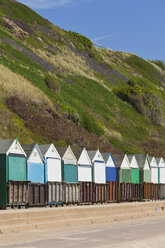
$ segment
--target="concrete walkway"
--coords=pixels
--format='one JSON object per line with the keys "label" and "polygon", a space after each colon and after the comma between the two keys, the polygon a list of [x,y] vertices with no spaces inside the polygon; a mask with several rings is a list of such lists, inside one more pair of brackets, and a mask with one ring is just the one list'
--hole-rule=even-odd
{"label": "concrete walkway", "polygon": [[[112,248],[110,247],[119,248],[165,248],[165,216],[161,217],[149,217],[141,219],[132,220],[126,221],[127,220],[105,224],[96,224],[85,226],[80,225],[72,228],[68,227],[56,230],[32,231],[28,231],[17,234],[16,233],[4,234],[0,235],[0,244],[4,243],[0,247],[7,248],[55,248],[94,248]],[[11,245],[4,245],[6,244],[11,243]]]}

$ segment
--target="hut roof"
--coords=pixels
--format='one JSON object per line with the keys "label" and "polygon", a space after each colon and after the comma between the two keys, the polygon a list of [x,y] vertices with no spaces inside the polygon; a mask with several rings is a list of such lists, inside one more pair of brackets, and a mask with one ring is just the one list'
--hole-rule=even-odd
{"label": "hut roof", "polygon": [[35,146],[35,144],[24,144],[22,145],[21,145],[23,149],[27,155],[27,157],[29,157],[31,153]]}
{"label": "hut roof", "polygon": [[58,152],[61,157],[62,159],[65,153],[68,148],[69,147],[56,147],[56,148]]}
{"label": "hut roof", "polygon": [[148,155],[142,154],[135,154],[135,157],[137,161],[139,168],[143,168],[144,167],[147,156]]}
{"label": "hut roof", "polygon": [[116,167],[120,167],[124,158],[125,154],[121,154],[117,155],[113,155],[113,158],[116,165]]}
{"label": "hut roof", "polygon": [[129,154],[127,155],[130,165],[132,161],[132,160],[134,156],[135,155]]}
{"label": "hut roof", "polygon": [[11,139],[7,140],[0,140],[0,154],[6,154],[10,148],[13,143],[14,143],[15,139]]}
{"label": "hut roof", "polygon": [[87,151],[89,157],[91,161],[92,161],[97,151],[98,150],[94,150],[92,151]]}
{"label": "hut roof", "polygon": [[52,144],[48,144],[44,145],[39,145],[39,147],[43,155],[44,157],[50,147],[51,145]]}
{"label": "hut roof", "polygon": [[155,158],[157,165],[159,165],[161,158]]}
{"label": "hut roof", "polygon": [[73,152],[77,160],[78,161],[83,150],[82,148],[80,149],[72,149]]}
{"label": "hut roof", "polygon": [[105,162],[107,162],[108,156],[109,158],[110,153],[101,153]]}

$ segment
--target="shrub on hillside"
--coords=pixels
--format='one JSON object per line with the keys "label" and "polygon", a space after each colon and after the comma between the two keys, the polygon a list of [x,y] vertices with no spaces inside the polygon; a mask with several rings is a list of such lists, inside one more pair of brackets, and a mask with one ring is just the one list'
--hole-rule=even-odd
{"label": "shrub on hillside", "polygon": [[93,47],[93,45],[91,41],[89,41],[91,40],[82,35],[75,32],[69,31],[68,33],[75,43],[75,44],[79,51],[85,50],[87,51]]}
{"label": "shrub on hillside", "polygon": [[53,76],[47,75],[44,80],[48,88],[52,89],[53,90],[59,94],[60,92],[60,88],[61,90],[59,82],[57,82]]}
{"label": "shrub on hillside", "polygon": [[118,97],[124,101],[129,103],[141,114],[145,116],[149,119],[149,121],[155,125],[161,124],[163,111],[162,108],[162,103],[159,97],[152,90],[138,85],[132,81],[129,81],[127,85],[128,86],[115,88],[113,91]]}

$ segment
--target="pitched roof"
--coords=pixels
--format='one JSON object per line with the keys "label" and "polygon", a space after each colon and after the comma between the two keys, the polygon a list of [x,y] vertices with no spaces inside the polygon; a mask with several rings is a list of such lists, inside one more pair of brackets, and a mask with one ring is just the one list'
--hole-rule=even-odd
{"label": "pitched roof", "polygon": [[107,162],[108,156],[109,158],[110,153],[101,153],[105,162]]}
{"label": "pitched roof", "polygon": [[21,145],[23,149],[27,155],[27,159],[29,157],[31,153],[35,146],[35,144],[24,144],[22,145]]}
{"label": "pitched roof", "polygon": [[137,161],[139,168],[143,168],[144,167],[147,156],[148,155],[142,154],[135,154],[135,157]]}
{"label": "pitched roof", "polygon": [[94,150],[92,151],[87,151],[89,157],[91,161],[92,161],[97,151],[98,150]]}
{"label": "pitched roof", "polygon": [[119,155],[113,155],[113,158],[115,162],[116,166],[116,167],[120,167],[124,158],[125,154],[121,154]]}
{"label": "pitched roof", "polygon": [[51,145],[52,144],[47,144],[45,145],[39,145],[39,147],[43,155],[44,157],[45,155],[46,154],[48,150]]}
{"label": "pitched roof", "polygon": [[150,163],[151,163],[152,159],[153,158],[149,156],[148,158]]}
{"label": "pitched roof", "polygon": [[135,155],[129,154],[127,155],[129,162],[130,163],[131,163],[134,156]]}
{"label": "pitched roof", "polygon": [[62,159],[65,153],[68,148],[69,147],[56,147],[56,148],[58,152],[61,157]]}
{"label": "pitched roof", "polygon": [[84,149],[72,149],[73,152],[77,160],[78,161],[83,150]]}
{"label": "pitched roof", "polygon": [[14,143],[15,139],[10,139],[8,140],[0,140],[0,154],[6,154],[13,143]]}
{"label": "pitched roof", "polygon": [[155,158],[157,165],[159,165],[159,163],[161,159],[162,158]]}

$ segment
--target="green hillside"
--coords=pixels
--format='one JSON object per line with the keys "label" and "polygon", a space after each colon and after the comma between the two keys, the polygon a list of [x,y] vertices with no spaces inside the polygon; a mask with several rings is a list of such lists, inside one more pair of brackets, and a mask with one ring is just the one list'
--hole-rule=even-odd
{"label": "green hillside", "polygon": [[113,51],[101,48],[96,48],[88,38],[71,31],[67,32],[54,25],[40,16],[29,8],[13,0],[0,0],[0,139],[18,137],[22,143],[47,143],[53,142],[58,146],[69,144],[80,147],[84,146],[90,149],[99,148],[103,151],[136,153],[147,152],[156,156],[164,156],[165,136],[165,65],[160,61],[147,61],[133,54]]}

